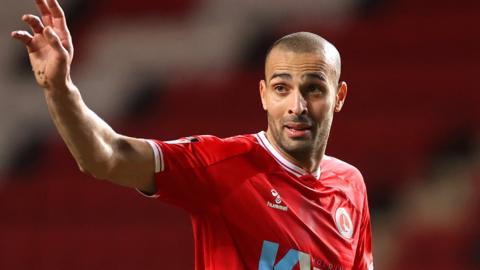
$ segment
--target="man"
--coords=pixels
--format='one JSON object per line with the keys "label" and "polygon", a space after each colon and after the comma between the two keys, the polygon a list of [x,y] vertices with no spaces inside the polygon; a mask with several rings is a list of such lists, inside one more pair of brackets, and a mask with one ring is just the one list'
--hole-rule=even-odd
{"label": "man", "polygon": [[337,159],[324,155],[334,112],[340,111],[347,95],[347,84],[339,81],[340,71],[340,56],[334,46],[319,36],[309,33],[295,33],[279,39],[268,52],[265,65],[265,79],[260,82],[260,94],[263,106],[268,116],[268,128],[266,132],[223,139],[211,136],[188,137],[175,141],[166,142],[133,138],[118,134],[84,104],[79,91],[70,79],[70,66],[73,55],[73,47],[63,11],[56,0],[35,0],[42,18],[26,14],[21,18],[30,26],[33,34],[23,31],[12,31],[12,36],[26,45],[37,83],[43,90],[51,116],[59,132],[82,171],[95,177],[140,190],[144,193],[185,209],[191,214],[195,241],[195,269],[305,269],[373,269],[371,246],[370,219],[365,186],[360,172],[352,166]]}

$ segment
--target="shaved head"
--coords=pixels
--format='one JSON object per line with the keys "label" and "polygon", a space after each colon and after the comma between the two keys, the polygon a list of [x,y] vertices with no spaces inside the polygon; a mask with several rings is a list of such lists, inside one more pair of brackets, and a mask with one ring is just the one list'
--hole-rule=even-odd
{"label": "shaved head", "polygon": [[347,90],[346,82],[339,82],[340,72],[340,56],[336,48],[329,42],[316,34],[305,32],[299,32],[282,37],[273,44],[269,50],[265,62],[265,80],[260,80],[259,87],[263,108],[267,113],[268,123],[267,138],[279,150],[296,162],[311,171],[317,169],[324,154],[333,119],[334,113],[340,111],[346,98]]}
{"label": "shaved head", "polygon": [[269,49],[266,56],[265,67],[267,67],[270,54],[275,50],[279,50],[290,51],[296,53],[318,53],[322,55],[325,61],[330,67],[335,77],[335,81],[338,83],[341,71],[341,63],[340,54],[333,44],[320,36],[309,32],[297,32],[285,36],[277,40]]}

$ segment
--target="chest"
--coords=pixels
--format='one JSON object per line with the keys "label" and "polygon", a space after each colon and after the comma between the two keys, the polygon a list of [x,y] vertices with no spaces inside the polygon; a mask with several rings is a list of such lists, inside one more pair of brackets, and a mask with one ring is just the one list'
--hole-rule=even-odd
{"label": "chest", "polygon": [[[224,181],[234,182],[239,184],[225,188],[220,207],[220,214],[229,228],[233,236],[242,242],[247,242],[251,246],[257,246],[260,257],[274,258],[276,263],[281,262],[285,256],[293,252],[298,259],[302,258],[318,268],[327,267],[340,270],[347,265],[353,264],[354,255],[357,243],[356,236],[360,221],[360,214],[346,192],[341,186],[325,186],[318,182],[309,182],[313,179],[298,179],[286,173],[259,173],[246,179],[236,179],[232,177]],[[335,183],[335,179],[329,179],[329,183]]]}

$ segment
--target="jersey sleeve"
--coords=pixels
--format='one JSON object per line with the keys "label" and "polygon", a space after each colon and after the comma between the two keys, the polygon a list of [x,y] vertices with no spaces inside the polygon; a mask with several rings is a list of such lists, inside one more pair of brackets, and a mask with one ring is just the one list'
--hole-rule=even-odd
{"label": "jersey sleeve", "polygon": [[374,269],[373,265],[372,244],[371,225],[369,209],[367,196],[365,195],[362,217],[362,222],[360,226],[360,230],[358,243],[355,258],[353,270],[372,270]]}
{"label": "jersey sleeve", "polygon": [[238,147],[236,143],[231,143],[232,140],[222,139],[212,136],[203,135],[203,136],[188,137],[173,141],[168,141],[148,140],[151,146],[155,156],[155,173],[156,193],[151,196],[159,199],[162,201],[182,208],[193,214],[208,211],[216,207],[218,199],[217,200],[216,187],[222,177],[218,173],[211,169],[213,165],[225,159],[242,151],[242,147]]}

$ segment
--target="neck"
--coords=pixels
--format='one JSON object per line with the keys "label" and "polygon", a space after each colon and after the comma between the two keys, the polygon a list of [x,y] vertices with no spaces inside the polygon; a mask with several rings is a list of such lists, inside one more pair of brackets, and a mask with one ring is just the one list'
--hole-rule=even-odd
{"label": "neck", "polygon": [[298,154],[293,153],[289,153],[279,146],[276,141],[267,129],[266,136],[270,143],[285,159],[311,173],[317,171],[325,153],[326,143],[320,143],[317,145],[315,144],[312,150],[307,152],[298,153]]}

